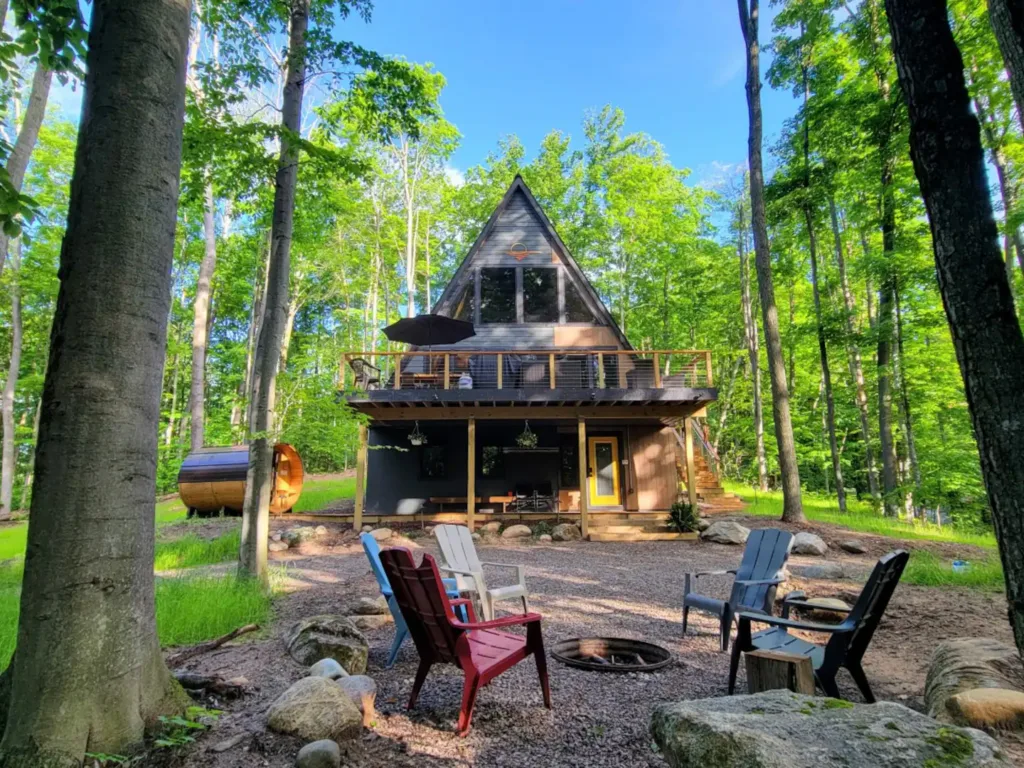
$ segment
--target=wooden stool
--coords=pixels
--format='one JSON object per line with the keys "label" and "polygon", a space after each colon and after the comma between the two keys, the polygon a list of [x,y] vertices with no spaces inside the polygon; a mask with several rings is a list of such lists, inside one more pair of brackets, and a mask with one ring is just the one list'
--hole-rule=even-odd
{"label": "wooden stool", "polygon": [[748,690],[751,694],[774,689],[788,689],[797,693],[815,695],[815,681],[811,657],[790,654],[777,651],[756,650],[745,653]]}

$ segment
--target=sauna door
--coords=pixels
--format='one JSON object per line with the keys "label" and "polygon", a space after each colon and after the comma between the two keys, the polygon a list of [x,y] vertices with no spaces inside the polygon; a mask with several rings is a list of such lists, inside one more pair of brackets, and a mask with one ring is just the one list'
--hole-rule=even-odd
{"label": "sauna door", "polygon": [[592,437],[588,439],[589,467],[589,503],[593,506],[614,506],[621,504],[618,450],[618,441],[616,437]]}

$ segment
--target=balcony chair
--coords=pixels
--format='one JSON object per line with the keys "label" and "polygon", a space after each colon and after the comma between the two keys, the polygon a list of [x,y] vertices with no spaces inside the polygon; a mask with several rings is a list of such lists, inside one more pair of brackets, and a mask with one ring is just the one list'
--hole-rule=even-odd
{"label": "balcony chair", "polygon": [[356,383],[356,387],[365,391],[379,388],[381,370],[362,358],[354,358],[348,362],[355,375]]}
{"label": "balcony chair", "polygon": [[[464,672],[463,696],[456,729],[459,736],[468,735],[478,690],[499,675],[530,656],[534,656],[545,706],[551,709],[551,697],[541,630],[541,615],[534,613],[506,617],[493,621],[478,622],[469,599],[450,600],[447,596],[434,558],[427,553],[419,567],[415,566],[411,552],[403,548],[392,548],[381,553],[383,568],[395,590],[395,597],[419,653],[420,661],[408,704],[409,710],[415,706],[419,692],[432,666],[438,663],[454,664]],[[467,621],[458,620],[452,605],[459,605],[469,612]],[[499,631],[513,626],[526,626],[526,636]]]}

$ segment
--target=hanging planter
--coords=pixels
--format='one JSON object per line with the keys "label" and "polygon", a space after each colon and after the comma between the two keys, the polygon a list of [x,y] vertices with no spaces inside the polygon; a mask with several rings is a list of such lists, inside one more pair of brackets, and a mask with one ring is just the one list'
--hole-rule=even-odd
{"label": "hanging planter", "polygon": [[420,431],[419,424],[417,420],[414,426],[414,430],[409,434],[408,439],[413,446],[419,446],[427,444],[427,438],[425,434]]}
{"label": "hanging planter", "polygon": [[538,443],[538,439],[535,433],[532,432],[529,427],[528,421],[524,421],[524,431],[517,436],[516,441],[517,445],[522,448],[536,448]]}

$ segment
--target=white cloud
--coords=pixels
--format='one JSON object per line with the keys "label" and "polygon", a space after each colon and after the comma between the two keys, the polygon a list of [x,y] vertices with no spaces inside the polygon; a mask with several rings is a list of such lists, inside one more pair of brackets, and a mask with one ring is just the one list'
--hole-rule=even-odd
{"label": "white cloud", "polygon": [[453,166],[447,165],[444,170],[445,175],[449,182],[450,183],[457,188],[464,186],[466,182],[464,173],[459,169]]}

